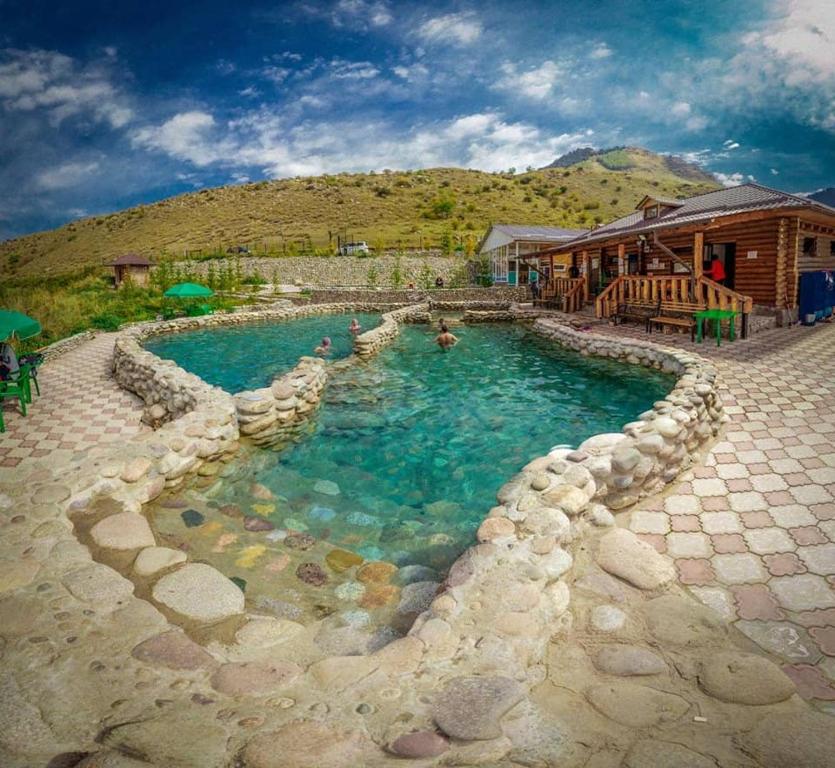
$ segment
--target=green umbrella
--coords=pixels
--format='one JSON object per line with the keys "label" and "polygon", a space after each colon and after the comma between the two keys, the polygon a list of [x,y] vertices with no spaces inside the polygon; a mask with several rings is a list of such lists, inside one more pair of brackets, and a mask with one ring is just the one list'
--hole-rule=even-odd
{"label": "green umbrella", "polygon": [[186,298],[210,297],[215,293],[208,287],[192,283],[181,283],[173,286],[164,292],[164,296],[169,297]]}
{"label": "green umbrella", "polygon": [[20,340],[24,340],[35,336],[41,333],[42,329],[40,323],[32,318],[20,312],[9,310],[0,310],[0,341],[4,341],[9,340],[12,336],[16,336]]}

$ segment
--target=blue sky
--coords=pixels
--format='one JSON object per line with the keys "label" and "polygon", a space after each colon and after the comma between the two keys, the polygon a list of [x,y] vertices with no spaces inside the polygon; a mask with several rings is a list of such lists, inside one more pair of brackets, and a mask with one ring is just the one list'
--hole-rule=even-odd
{"label": "blue sky", "polygon": [[835,0],[566,0],[559,2],[400,3],[389,0],[348,0],[281,2],[78,0],[71,2],[0,2],[0,239],[202,187],[257,179],[347,171],[451,165],[489,170],[541,166],[574,147],[633,144],[694,158],[730,185],[749,179],[801,193],[835,184]]}

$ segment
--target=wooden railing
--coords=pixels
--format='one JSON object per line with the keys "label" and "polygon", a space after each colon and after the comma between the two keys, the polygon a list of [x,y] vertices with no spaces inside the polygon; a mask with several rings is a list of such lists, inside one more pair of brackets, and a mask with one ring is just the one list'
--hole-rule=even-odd
{"label": "wooden railing", "polygon": [[680,303],[691,303],[704,305],[709,309],[725,309],[734,310],[744,317],[753,310],[753,302],[751,298],[723,286],[704,276],[695,279],[689,276],[650,276],[622,275],[615,279],[596,299],[596,315],[600,318],[609,318],[616,314],[619,306],[632,302],[655,303],[659,300]]}
{"label": "wooden railing", "polygon": [[543,283],[540,299],[540,303],[559,305],[559,308],[566,312],[576,312],[582,307],[584,282],[582,278],[553,277]]}

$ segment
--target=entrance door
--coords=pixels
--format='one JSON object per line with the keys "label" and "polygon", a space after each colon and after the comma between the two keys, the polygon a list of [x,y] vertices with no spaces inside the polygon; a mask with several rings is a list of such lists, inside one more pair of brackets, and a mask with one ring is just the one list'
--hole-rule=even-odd
{"label": "entrance door", "polygon": [[725,286],[734,290],[735,284],[736,246],[734,242],[725,244],[724,264],[726,275]]}

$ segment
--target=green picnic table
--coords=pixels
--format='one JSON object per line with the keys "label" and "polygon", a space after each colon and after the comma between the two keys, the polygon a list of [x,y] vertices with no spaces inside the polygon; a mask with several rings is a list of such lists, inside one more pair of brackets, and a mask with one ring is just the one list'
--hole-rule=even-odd
{"label": "green picnic table", "polygon": [[735,318],[738,313],[733,310],[711,309],[694,313],[697,325],[697,332],[696,341],[700,344],[703,340],[703,327],[704,321],[709,320],[714,322],[716,333],[717,346],[721,346],[721,321],[726,319],[730,320],[729,327],[729,341],[735,341]]}

